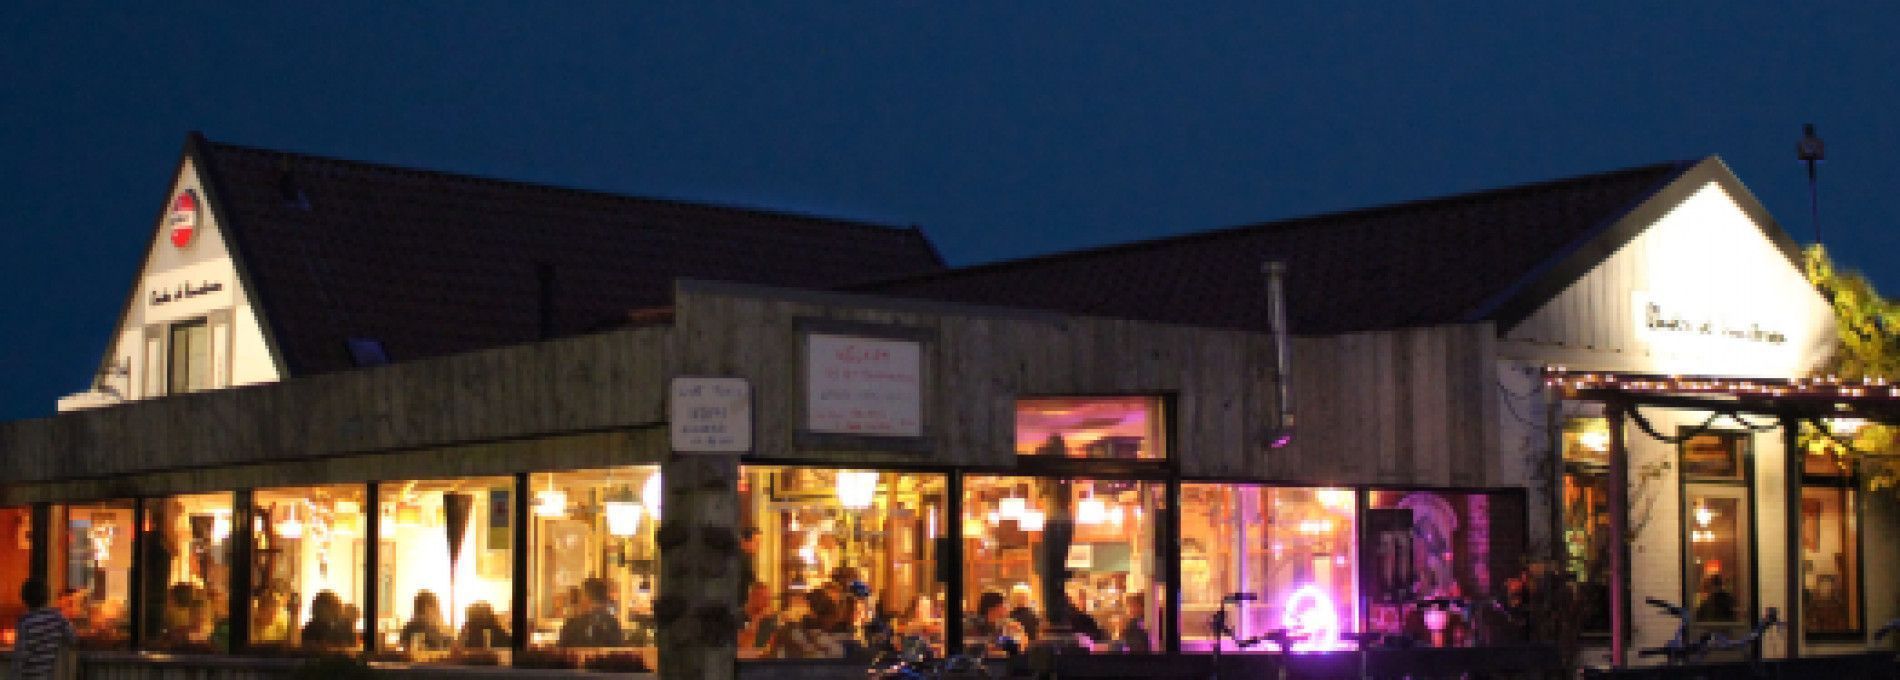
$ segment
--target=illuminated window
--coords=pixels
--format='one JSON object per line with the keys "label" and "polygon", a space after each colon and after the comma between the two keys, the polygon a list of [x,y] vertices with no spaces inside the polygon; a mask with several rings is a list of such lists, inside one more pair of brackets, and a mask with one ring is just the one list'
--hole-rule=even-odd
{"label": "illuminated window", "polygon": [[[1246,593],[1257,598],[1227,604],[1233,635],[1243,638],[1259,637],[1273,630],[1287,630],[1307,638],[1301,648],[1324,649],[1338,647],[1340,633],[1357,630],[1356,495],[1350,488],[1284,488],[1223,484],[1183,484],[1181,491],[1181,572],[1182,650],[1191,652],[1211,650],[1216,636],[1205,624],[1231,594]],[[1241,651],[1230,639],[1222,638],[1224,651]]]}
{"label": "illuminated window", "polygon": [[[653,605],[659,589],[658,554],[654,536],[664,510],[658,465],[530,474],[529,516],[529,653],[553,661],[545,664],[530,658],[530,664],[576,667],[597,666],[607,660],[622,660],[621,668],[654,667],[656,625]],[[496,624],[464,626],[463,646],[507,647],[509,635]]]}
{"label": "illuminated window", "polygon": [[1163,483],[1140,481],[976,476],[966,478],[961,533],[964,541],[965,643],[991,655],[1022,648],[1051,632],[1071,631],[1095,652],[1158,652],[1166,587],[1156,545],[1165,496]]}
{"label": "illuminated window", "polygon": [[1610,629],[1609,599],[1610,595],[1609,572],[1610,548],[1608,489],[1609,479],[1607,472],[1599,468],[1568,468],[1563,477],[1563,505],[1562,566],[1577,583],[1580,630],[1589,633],[1608,633]]}
{"label": "illuminated window", "polygon": [[[506,636],[512,601],[514,479],[509,476],[381,483],[379,491],[379,563],[374,571],[379,584],[378,620],[374,629],[386,654],[414,661],[481,664],[507,663],[509,649],[465,647],[460,641],[472,631],[479,631],[492,618]],[[492,640],[499,634],[490,632],[485,639]]]}
{"label": "illuminated window", "polygon": [[140,561],[144,624],[143,643],[149,649],[199,653],[228,651],[231,638],[229,627],[231,570],[232,494],[212,493],[146,500],[145,522]]}
{"label": "illuminated window", "polygon": [[1167,457],[1163,433],[1161,401],[1158,397],[1133,396],[1129,397],[1067,397],[1027,398],[1018,400],[1016,412],[1016,451],[1020,455],[1099,459],[1162,459]]}
{"label": "illuminated window", "polygon": [[211,329],[206,319],[198,319],[193,321],[176,323],[169,327],[169,360],[167,372],[167,394],[181,394],[213,388]]}
{"label": "illuminated window", "polygon": [[1566,419],[1562,432],[1562,456],[1565,462],[1607,465],[1611,438],[1607,417],[1574,417]]}
{"label": "illuminated window", "polygon": [[364,504],[365,489],[359,485],[257,490],[254,495],[252,563],[251,645],[263,648],[354,649],[360,646],[366,553],[367,511]]}
{"label": "illuminated window", "polygon": [[939,572],[939,538],[954,535],[945,518],[947,475],[811,468],[746,466],[741,477],[740,504],[743,520],[741,593],[744,616],[737,649],[741,658],[865,658],[882,651],[927,649],[940,656],[944,651],[944,585]]}
{"label": "illuminated window", "polygon": [[129,645],[131,620],[128,606],[132,598],[131,568],[133,563],[134,511],[131,501],[54,507],[48,544],[51,550],[48,569],[49,589],[62,612],[74,625],[83,649],[119,649]]}
{"label": "illuminated window", "polygon": [[1731,637],[1745,634],[1755,618],[1753,555],[1753,526],[1748,491],[1749,434],[1741,432],[1704,432],[1683,440],[1679,446],[1684,483],[1680,524],[1683,534],[1683,601],[1691,608],[1697,627],[1724,629]]}
{"label": "illuminated window", "polygon": [[1803,631],[1812,634],[1838,634],[1859,632],[1862,628],[1859,540],[1854,488],[1847,486],[1814,486],[1811,480],[1802,488],[1801,527],[1803,578]]}
{"label": "illuminated window", "polygon": [[1427,616],[1434,600],[1505,597],[1511,580],[1521,577],[1526,537],[1523,532],[1525,512],[1522,495],[1507,493],[1463,493],[1432,491],[1372,490],[1366,515],[1366,542],[1361,555],[1367,572],[1368,630],[1405,635],[1441,646],[1460,646],[1471,640],[1473,622],[1455,614],[1445,617]]}
{"label": "illuminated window", "polygon": [[15,626],[18,618],[28,610],[21,598],[21,588],[28,577],[31,560],[31,509],[27,507],[0,508],[0,648],[12,648],[16,638]]}

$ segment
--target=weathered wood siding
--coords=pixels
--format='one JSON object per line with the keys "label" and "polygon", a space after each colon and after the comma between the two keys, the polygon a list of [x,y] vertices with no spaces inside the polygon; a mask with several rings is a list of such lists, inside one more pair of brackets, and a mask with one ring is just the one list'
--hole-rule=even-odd
{"label": "weathered wood siding", "polygon": [[[1266,430],[1274,424],[1276,379],[1270,335],[1108,319],[1041,314],[918,302],[689,282],[678,292],[676,323],[681,373],[746,377],[754,384],[756,456],[767,459],[869,465],[884,463],[1009,467],[1015,464],[1013,403],[1021,395],[1165,394],[1174,396],[1174,452],[1189,475],[1245,474],[1263,455]],[[795,435],[804,418],[803,359],[798,324],[803,319],[855,322],[925,331],[934,338],[925,344],[925,445],[922,451],[813,449],[800,446]]]}
{"label": "weathered wood siding", "polygon": [[1293,403],[1297,416],[1297,433],[1291,445],[1278,451],[1256,452],[1245,459],[1249,476],[1310,483],[1481,486],[1516,486],[1524,482],[1500,475],[1495,330],[1489,323],[1294,339],[1293,348]]}
{"label": "weathered wood siding", "polygon": [[[514,440],[582,432],[645,427],[663,423],[663,385],[672,356],[672,329],[656,327],[617,331],[257,386],[159,399],[41,419],[0,423],[0,463],[7,471],[5,483],[114,478],[141,473],[192,471],[229,475],[225,468],[271,464],[335,463],[335,457]],[[288,479],[313,468],[292,465],[276,476]],[[446,460],[442,473],[452,474],[458,465]]]}

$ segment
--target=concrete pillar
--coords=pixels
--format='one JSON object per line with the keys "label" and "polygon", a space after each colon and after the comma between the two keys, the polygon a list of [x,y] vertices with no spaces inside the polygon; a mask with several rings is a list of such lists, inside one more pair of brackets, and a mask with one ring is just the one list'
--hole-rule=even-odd
{"label": "concrete pillar", "polygon": [[738,598],[741,551],[738,532],[738,455],[674,455],[661,466],[663,499],[658,535],[661,575],[655,611],[658,627],[659,677],[668,680],[698,680],[735,677],[736,635],[741,621]]}

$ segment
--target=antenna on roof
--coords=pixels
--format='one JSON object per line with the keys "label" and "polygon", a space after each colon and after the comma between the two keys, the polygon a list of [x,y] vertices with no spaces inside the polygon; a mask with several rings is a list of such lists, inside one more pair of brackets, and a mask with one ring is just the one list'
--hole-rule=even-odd
{"label": "antenna on roof", "polygon": [[1797,146],[1798,161],[1806,162],[1810,192],[1811,216],[1815,244],[1821,244],[1821,233],[1818,218],[1818,192],[1817,165],[1825,160],[1825,143],[1816,135],[1813,123],[1807,123],[1803,125],[1804,136]]}

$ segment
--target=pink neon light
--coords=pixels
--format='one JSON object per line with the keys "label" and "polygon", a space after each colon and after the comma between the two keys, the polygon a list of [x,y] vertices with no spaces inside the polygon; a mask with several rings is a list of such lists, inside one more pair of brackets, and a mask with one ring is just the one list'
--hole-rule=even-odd
{"label": "pink neon light", "polygon": [[1292,646],[1293,651],[1319,651],[1342,648],[1339,638],[1340,626],[1335,603],[1317,584],[1308,583],[1300,586],[1283,602],[1281,622],[1291,636],[1305,638]]}

